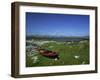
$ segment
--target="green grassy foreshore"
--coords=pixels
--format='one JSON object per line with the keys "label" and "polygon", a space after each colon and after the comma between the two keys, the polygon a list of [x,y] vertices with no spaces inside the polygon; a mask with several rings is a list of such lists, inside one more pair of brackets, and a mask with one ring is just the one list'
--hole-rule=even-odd
{"label": "green grassy foreshore", "polygon": [[[58,60],[48,58],[43,56],[39,54],[40,53],[36,51],[26,52],[26,67],[34,67],[39,66],[37,67],[42,66],[51,66],[66,65],[78,65],[85,64],[89,64],[89,41],[87,40],[82,40],[84,41],[73,42],[71,41],[65,42],[49,41],[45,41],[44,42],[41,46],[40,44],[41,48],[56,52],[58,53],[60,59]],[[42,43],[43,41],[39,41],[38,44]],[[38,41],[37,39],[36,41]]]}

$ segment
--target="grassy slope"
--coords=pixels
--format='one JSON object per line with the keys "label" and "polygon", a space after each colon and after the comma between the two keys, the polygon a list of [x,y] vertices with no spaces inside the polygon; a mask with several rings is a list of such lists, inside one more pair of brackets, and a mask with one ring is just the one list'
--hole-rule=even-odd
{"label": "grassy slope", "polygon": [[[28,67],[43,66],[49,66],[64,65],[73,65],[82,64],[84,61],[84,64],[89,64],[89,42],[88,41],[83,43],[76,42],[70,43],[71,44],[65,43],[60,42],[60,44],[58,44],[54,42],[46,43],[41,46],[43,48],[53,51],[58,52],[58,53],[60,57],[60,59],[56,61],[54,59],[50,59],[43,56],[41,56],[38,52],[35,56],[39,57],[38,58],[38,61],[35,63],[31,63],[34,61],[31,59],[32,55],[31,57],[27,56],[26,57],[26,66]],[[76,59],[75,56],[79,56],[80,57]],[[51,46],[53,47],[50,47]]]}

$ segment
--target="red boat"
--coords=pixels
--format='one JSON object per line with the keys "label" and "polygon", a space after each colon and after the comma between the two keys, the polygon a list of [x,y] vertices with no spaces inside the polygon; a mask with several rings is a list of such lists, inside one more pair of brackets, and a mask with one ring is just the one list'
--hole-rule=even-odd
{"label": "red boat", "polygon": [[40,54],[46,57],[54,59],[59,59],[58,53],[56,52],[51,51],[43,49],[40,49],[38,50]]}

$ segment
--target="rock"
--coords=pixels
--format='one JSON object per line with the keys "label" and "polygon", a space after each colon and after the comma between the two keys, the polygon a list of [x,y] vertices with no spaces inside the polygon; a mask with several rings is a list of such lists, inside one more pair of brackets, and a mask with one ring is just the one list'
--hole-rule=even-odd
{"label": "rock", "polygon": [[81,56],[76,56],[78,55],[74,56],[75,59],[77,59]]}

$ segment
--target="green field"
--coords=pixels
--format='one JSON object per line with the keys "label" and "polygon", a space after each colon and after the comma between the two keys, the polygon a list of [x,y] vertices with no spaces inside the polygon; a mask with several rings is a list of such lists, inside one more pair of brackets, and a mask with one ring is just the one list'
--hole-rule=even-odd
{"label": "green field", "polygon": [[[75,42],[73,41],[64,42],[56,41],[51,41],[47,40],[49,41],[36,40],[32,40],[30,45],[29,44],[27,49],[26,47],[26,67],[34,67],[39,66],[37,67],[42,66],[51,66],[66,65],[76,65],[89,64],[89,40],[84,40]],[[46,49],[48,50],[57,52],[60,58],[59,60],[51,59],[44,56],[40,55],[38,51],[34,50],[27,50],[32,47],[34,46],[32,45],[31,44],[35,44],[40,46],[41,48]]]}

